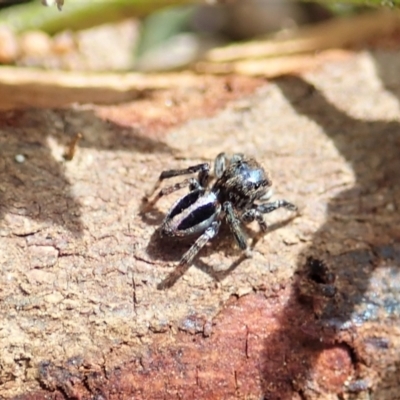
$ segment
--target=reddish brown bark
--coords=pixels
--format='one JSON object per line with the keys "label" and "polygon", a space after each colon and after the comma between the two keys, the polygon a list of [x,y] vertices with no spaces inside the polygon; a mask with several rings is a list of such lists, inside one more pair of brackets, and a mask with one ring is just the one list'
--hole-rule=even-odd
{"label": "reddish brown bark", "polygon": [[[392,398],[400,386],[396,372],[399,362],[399,262],[400,258],[399,201],[399,128],[396,77],[398,55],[390,52],[356,56],[345,62],[328,65],[317,73],[270,83],[252,80],[204,79],[204,86],[155,91],[128,105],[4,112],[1,116],[0,137],[0,263],[1,269],[0,394],[6,398],[32,399],[91,398],[172,398],[257,398],[280,399],[361,398],[369,390],[378,398]],[[145,218],[138,215],[142,197],[163,169],[185,166],[214,158],[220,151],[243,152],[255,156],[271,173],[276,195],[299,204],[303,214],[292,221],[290,212],[280,211],[267,216],[271,231],[257,243],[253,258],[243,260],[226,230],[201,253],[193,265],[166,291],[156,288],[176,273],[174,266],[189,244],[159,241],[155,228],[179,193],[166,197]],[[72,162],[63,162],[64,148],[78,131],[84,134]],[[309,271],[308,256],[324,260],[332,281]],[[22,164],[14,159],[19,153],[26,157]],[[258,228],[251,225],[250,236]]]}

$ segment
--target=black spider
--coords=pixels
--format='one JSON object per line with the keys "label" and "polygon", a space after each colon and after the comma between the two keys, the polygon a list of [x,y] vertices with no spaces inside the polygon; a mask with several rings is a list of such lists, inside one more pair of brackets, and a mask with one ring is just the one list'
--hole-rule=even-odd
{"label": "black spider", "polygon": [[267,225],[262,214],[269,213],[281,207],[296,211],[298,207],[284,200],[278,200],[271,202],[266,202],[271,196],[270,187],[272,183],[263,168],[256,160],[235,153],[229,160],[223,152],[216,157],[214,164],[214,174],[216,179],[213,185],[209,188],[211,177],[209,163],[198,164],[185,169],[163,171],[148,198],[157,190],[163,180],[177,176],[198,173],[197,178],[192,177],[168,187],[163,188],[147,206],[152,206],[162,197],[180,189],[189,186],[190,192],[178,200],[172,207],[159,228],[160,236],[178,237],[199,236],[195,242],[182,257],[179,263],[179,267],[188,266],[200,250],[212,239],[218,234],[221,220],[225,218],[239,246],[243,251],[248,249],[246,238],[241,228],[241,222],[247,223],[257,220],[262,233],[267,231]]}

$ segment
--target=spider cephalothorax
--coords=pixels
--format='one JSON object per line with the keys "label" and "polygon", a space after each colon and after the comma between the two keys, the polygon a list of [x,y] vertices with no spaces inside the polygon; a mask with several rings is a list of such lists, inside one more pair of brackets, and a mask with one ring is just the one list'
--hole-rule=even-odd
{"label": "spider cephalothorax", "polygon": [[228,159],[224,152],[216,157],[214,164],[214,182],[211,186],[210,164],[206,163],[196,165],[185,169],[163,171],[152,191],[151,195],[157,190],[163,180],[178,176],[197,173],[197,178],[188,178],[183,181],[162,189],[149,204],[153,205],[161,197],[185,187],[189,187],[190,192],[178,200],[172,207],[166,216],[159,229],[161,236],[177,237],[198,236],[197,240],[183,256],[180,261],[181,266],[190,264],[195,256],[206,243],[217,235],[222,220],[225,219],[240,248],[245,251],[247,247],[246,237],[241,228],[241,222],[248,223],[256,220],[262,232],[266,232],[267,225],[262,214],[271,212],[281,207],[296,211],[298,207],[284,200],[278,200],[268,203],[271,193],[269,189],[272,184],[264,169],[256,160],[237,154]]}

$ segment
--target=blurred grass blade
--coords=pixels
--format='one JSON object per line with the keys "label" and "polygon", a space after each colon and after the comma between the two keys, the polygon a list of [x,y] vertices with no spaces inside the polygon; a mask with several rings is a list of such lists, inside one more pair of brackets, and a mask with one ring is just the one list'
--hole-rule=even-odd
{"label": "blurred grass blade", "polygon": [[162,8],[170,5],[187,4],[192,2],[192,0],[100,0],[96,1],[92,0],[69,0],[65,2],[62,13],[55,8],[49,8],[43,7],[40,1],[17,5],[0,11],[0,24],[6,25],[16,32],[31,30],[42,30],[51,34],[67,29],[76,30],[88,28],[99,24],[117,21],[129,17],[141,17]]}
{"label": "blurred grass blade", "polygon": [[238,60],[252,59],[270,57],[319,51],[331,48],[339,48],[369,40],[379,35],[389,34],[400,28],[400,11],[396,9],[391,10],[385,9],[381,9],[350,17],[337,18],[309,26],[304,26],[283,37],[270,38],[262,40],[256,40],[243,43],[234,44],[210,50],[206,55],[205,59],[210,62],[219,63],[232,62]]}
{"label": "blurred grass blade", "polygon": [[150,50],[158,46],[175,35],[185,31],[188,29],[190,20],[195,12],[195,6],[180,6],[178,7],[170,7],[156,12],[148,16],[143,23],[141,37],[137,50],[137,57],[141,56]]}

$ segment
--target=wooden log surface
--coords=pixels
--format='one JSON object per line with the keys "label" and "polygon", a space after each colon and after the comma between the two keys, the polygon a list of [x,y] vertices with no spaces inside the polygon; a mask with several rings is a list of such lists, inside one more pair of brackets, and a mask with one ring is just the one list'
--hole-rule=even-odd
{"label": "wooden log surface", "polygon": [[[319,71],[269,82],[259,79],[199,77],[196,84],[152,91],[129,103],[105,106],[82,105],[61,109],[24,109],[0,113],[0,318],[0,394],[3,398],[26,399],[282,399],[398,399],[400,347],[400,180],[399,56],[396,52],[376,51],[325,64]],[[245,153],[254,156],[270,171],[276,198],[284,198],[300,206],[301,215],[293,219],[289,211],[277,211],[267,216],[270,230],[256,245],[252,259],[243,259],[226,228],[180,277],[174,266],[190,243],[162,242],[154,231],[179,193],[163,198],[149,214],[139,215],[142,196],[150,189],[162,170],[182,167],[213,159],[220,151]],[[79,131],[83,136],[72,162],[63,161],[64,149]],[[249,225],[249,236],[256,233],[257,225]]]}

